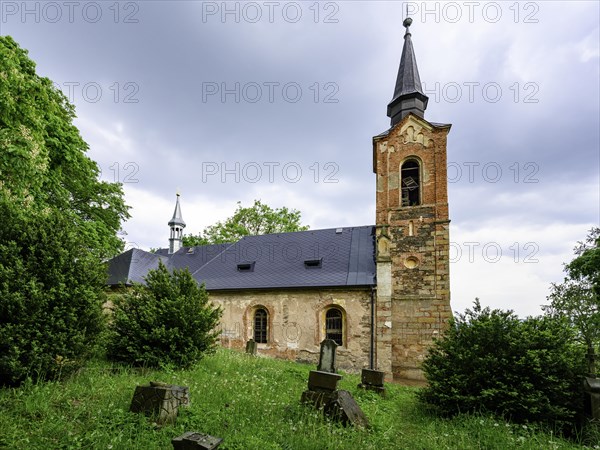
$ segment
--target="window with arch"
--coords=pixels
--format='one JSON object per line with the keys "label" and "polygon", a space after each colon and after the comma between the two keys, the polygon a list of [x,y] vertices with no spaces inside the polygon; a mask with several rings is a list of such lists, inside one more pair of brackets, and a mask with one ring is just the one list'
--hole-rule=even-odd
{"label": "window with arch", "polygon": [[268,343],[268,313],[265,308],[260,308],[255,311],[254,316],[254,334],[253,338],[256,343]]}
{"label": "window with arch", "polygon": [[341,346],[344,345],[343,313],[340,309],[336,308],[331,308],[326,311],[325,320],[325,339],[331,339]]}
{"label": "window with arch", "polygon": [[403,163],[401,169],[401,182],[402,206],[413,206],[421,204],[421,191],[420,168],[419,162],[413,159],[410,159]]}

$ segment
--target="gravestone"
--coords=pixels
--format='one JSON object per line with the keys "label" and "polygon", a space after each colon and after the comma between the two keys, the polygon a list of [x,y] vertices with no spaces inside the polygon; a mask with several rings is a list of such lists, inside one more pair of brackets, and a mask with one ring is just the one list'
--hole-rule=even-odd
{"label": "gravestone", "polygon": [[369,423],[363,411],[348,391],[344,390],[339,390],[335,392],[334,399],[325,406],[325,413],[336,420],[341,421],[344,426],[352,425],[356,427],[365,428],[369,427]]}
{"label": "gravestone", "polygon": [[318,362],[317,370],[321,372],[325,372],[336,373],[336,353],[337,343],[330,339],[326,339],[321,342],[320,347],[319,364]]}
{"label": "gravestone", "polygon": [[586,413],[592,420],[600,422],[600,378],[592,378],[588,377],[584,379],[584,389],[586,397]]}
{"label": "gravestone", "polygon": [[301,402],[311,406],[316,409],[321,409],[323,413],[335,420],[341,421],[345,426],[350,425],[360,427],[369,427],[368,420],[356,402],[348,391],[341,390],[337,390],[337,385],[342,376],[335,373],[320,371],[311,371],[309,374],[308,389],[302,393]]}
{"label": "gravestone", "polygon": [[358,388],[375,391],[382,395],[385,395],[384,378],[385,374],[384,372],[370,369],[363,368],[361,374],[361,382],[358,386]]}
{"label": "gravestone", "polygon": [[253,340],[255,339],[251,339],[247,341],[246,346],[246,353],[252,355],[256,355],[257,351],[257,343]]}
{"label": "gravestone", "polygon": [[142,413],[153,417],[157,424],[162,425],[168,423],[174,423],[177,417],[179,406],[185,406],[189,405],[189,388],[184,386],[180,386],[157,382],[150,382],[149,386],[137,386],[134,393],[130,407],[130,411],[136,413]]}
{"label": "gravestone", "polygon": [[301,400],[302,403],[310,405],[317,409],[323,408],[327,404],[334,400],[333,394],[334,394],[337,388],[337,383],[342,377],[341,375],[327,372],[315,371],[311,371],[309,374],[308,389],[302,393]]}
{"label": "gravestone", "polygon": [[174,438],[171,440],[174,450],[213,450],[218,448],[223,441],[223,439],[205,434],[194,432],[187,432],[182,435]]}

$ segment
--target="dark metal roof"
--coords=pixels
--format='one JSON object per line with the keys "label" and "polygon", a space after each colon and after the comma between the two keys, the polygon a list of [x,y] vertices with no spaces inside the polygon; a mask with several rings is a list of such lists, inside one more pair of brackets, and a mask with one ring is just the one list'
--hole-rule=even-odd
{"label": "dark metal roof", "polygon": [[392,101],[404,95],[415,93],[420,93],[425,95],[422,88],[415,55],[411,39],[411,33],[407,32],[404,37],[404,42],[399,69],[398,72]]}
{"label": "dark metal roof", "polygon": [[[375,275],[373,226],[306,231],[245,237],[237,243],[230,246],[217,257],[193,274],[198,282],[204,282],[209,290],[307,287],[374,285]],[[238,263],[254,263],[252,271],[242,272],[238,269]],[[306,260],[322,259],[320,267],[305,267]]]}
{"label": "dark metal roof", "polygon": [[169,256],[169,248],[162,248],[160,249],[156,249],[154,252],[154,254],[162,256]]}
{"label": "dark metal roof", "polygon": [[388,105],[387,115],[392,119],[392,126],[397,123],[409,112],[413,112],[422,117],[427,106],[428,98],[423,91],[418,70],[415,53],[413,47],[409,27],[413,20],[407,17],[403,24],[406,28],[406,32],[404,36],[404,43],[398,73],[392,100]]}
{"label": "dark metal roof", "polygon": [[[171,255],[162,256],[134,249],[112,259],[109,263],[109,285],[119,284],[124,278],[141,283],[148,270],[158,267],[158,260],[162,259],[170,270],[187,267],[198,282],[205,283],[207,290],[262,289],[275,288],[366,286],[375,285],[375,246],[373,226],[361,226],[244,237],[235,244],[222,244],[183,248]],[[128,254],[135,250],[135,259]],[[318,265],[313,264],[316,260],[320,260]]]}
{"label": "dark metal roof", "polygon": [[143,277],[145,277],[149,270],[158,268],[160,259],[166,264],[167,258],[135,248],[133,248],[125,252],[108,261],[108,268],[109,276],[107,285],[117,285],[122,284],[129,285],[133,283],[144,283]]}
{"label": "dark metal roof", "polygon": [[224,250],[232,244],[217,244],[215,245],[208,245],[192,247],[184,247],[178,250],[176,253],[169,255],[167,266],[170,270],[177,269],[187,268],[192,274],[200,268],[218,255]]}

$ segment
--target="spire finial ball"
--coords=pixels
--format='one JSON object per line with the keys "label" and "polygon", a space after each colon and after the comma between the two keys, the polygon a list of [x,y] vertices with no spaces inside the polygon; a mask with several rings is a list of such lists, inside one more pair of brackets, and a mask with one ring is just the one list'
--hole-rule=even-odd
{"label": "spire finial ball", "polygon": [[412,18],[408,17],[403,21],[403,26],[407,28],[411,25],[413,21]]}

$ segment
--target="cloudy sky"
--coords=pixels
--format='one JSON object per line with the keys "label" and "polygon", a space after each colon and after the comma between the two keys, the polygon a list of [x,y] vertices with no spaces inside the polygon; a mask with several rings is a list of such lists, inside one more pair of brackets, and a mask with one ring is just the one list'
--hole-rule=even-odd
{"label": "cloudy sky", "polygon": [[552,283],[562,280],[562,263],[571,260],[573,246],[600,222],[599,97],[599,1],[481,2],[338,1],[334,2],[225,2],[179,1],[18,2],[1,0],[0,34],[13,36],[37,64],[38,73],[55,81],[77,107],[77,124],[104,179],[123,182],[132,217],[124,226],[129,245],[145,249],[168,246],[168,225],[179,190],[187,232],[197,233],[206,226],[232,215],[238,201],[247,206],[256,198],[274,207],[285,206],[301,210],[303,221],[313,229],[374,224],[375,177],[372,171],[372,137],[390,127],[385,108],[391,99],[403,41],[402,21],[407,8],[414,21],[411,30],[421,77],[429,102],[426,119],[453,124],[448,143],[452,305],[459,312],[470,306],[476,296],[489,306],[514,309],[519,315],[538,314]]}

